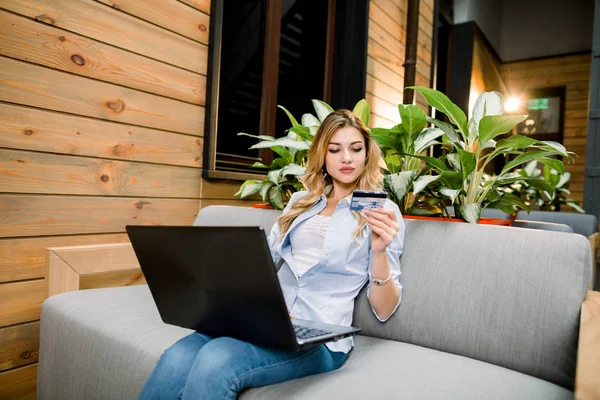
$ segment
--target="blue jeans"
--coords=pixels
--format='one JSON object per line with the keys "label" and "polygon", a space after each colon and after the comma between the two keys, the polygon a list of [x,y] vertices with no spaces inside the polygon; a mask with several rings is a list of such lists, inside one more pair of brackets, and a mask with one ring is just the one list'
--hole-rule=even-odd
{"label": "blue jeans", "polygon": [[154,370],[146,382],[138,398],[139,400],[158,399],[236,399],[238,393],[246,388],[264,386],[310,375],[332,371],[340,367],[349,354],[329,351],[325,345],[298,352],[292,352],[269,349],[253,345],[246,342],[228,337],[213,338],[199,333],[194,333],[181,339],[163,353]]}

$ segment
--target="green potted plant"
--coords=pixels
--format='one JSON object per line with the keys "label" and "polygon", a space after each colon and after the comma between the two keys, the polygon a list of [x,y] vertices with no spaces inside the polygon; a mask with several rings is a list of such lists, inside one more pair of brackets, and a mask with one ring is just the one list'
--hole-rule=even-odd
{"label": "green potted plant", "polygon": [[[570,173],[566,172],[562,175],[544,165],[541,169],[538,168],[537,161],[531,161],[521,169],[515,170],[519,175],[532,179],[542,179],[550,184],[551,192],[532,185],[527,181],[521,181],[515,182],[506,187],[502,188],[503,191],[513,194],[520,198],[527,206],[544,211],[554,211],[558,210],[563,206],[569,207],[580,213],[586,213],[576,201],[568,197],[571,193],[569,189]],[[516,209],[511,210],[505,210],[516,213]]]}
{"label": "green potted plant", "polygon": [[[441,174],[430,174],[437,160],[432,158],[420,155],[433,144],[439,143],[438,139],[445,133],[440,128],[424,128],[427,122],[426,115],[422,109],[414,105],[403,106],[401,103],[398,107],[401,123],[389,129],[383,128],[372,128],[371,132],[374,139],[380,146],[386,166],[384,173],[384,186],[390,199],[398,205],[403,215],[432,215],[436,213],[430,210],[443,200],[438,197],[432,196],[429,189],[433,182],[441,178]],[[429,165],[421,166],[423,160],[429,161]]]}
{"label": "green potted plant", "polygon": [[[416,86],[407,88],[417,90],[430,105],[448,116],[449,123],[427,118],[429,122],[443,131],[442,144],[449,153],[437,158],[414,155],[424,161],[441,176],[433,182],[432,192],[435,197],[444,198],[454,207],[456,216],[470,223],[477,223],[485,207],[498,208],[515,207],[529,211],[529,207],[518,197],[499,189],[519,181],[525,181],[536,187],[551,191],[550,185],[542,179],[527,177],[515,173],[514,169],[524,163],[534,160],[561,174],[564,174],[564,163],[552,156],[572,157],[560,143],[548,141],[541,141],[517,134],[505,136],[519,123],[525,119],[527,115],[503,115],[503,98],[498,92],[483,92],[477,99],[474,105],[472,118],[468,121],[463,111],[441,92],[428,88]],[[507,163],[499,174],[488,181],[484,181],[483,177],[485,168],[496,157],[511,155],[516,157]]]}
{"label": "green potted plant", "polygon": [[[283,209],[285,205],[294,192],[305,189],[299,178],[305,173],[306,156],[311,143],[321,123],[333,110],[329,104],[319,100],[312,100],[316,116],[309,113],[303,114],[300,124],[296,119],[285,107],[279,106],[287,115],[292,125],[284,137],[278,138],[266,135],[253,135],[245,133],[238,133],[238,135],[250,136],[259,139],[259,143],[249,147],[253,149],[270,148],[278,155],[269,165],[257,162],[251,166],[266,173],[266,178],[262,180],[246,180],[235,195],[244,198],[258,193],[262,199],[275,209]],[[370,107],[364,98],[356,104],[353,111],[366,125],[369,123]]]}

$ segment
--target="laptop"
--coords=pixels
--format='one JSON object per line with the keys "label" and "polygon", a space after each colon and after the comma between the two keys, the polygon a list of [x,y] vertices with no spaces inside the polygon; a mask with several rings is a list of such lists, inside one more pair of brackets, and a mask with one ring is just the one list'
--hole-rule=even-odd
{"label": "laptop", "polygon": [[264,230],[257,226],[244,227],[234,226],[220,227],[126,226],[126,230],[163,322],[197,331],[213,337],[229,336],[261,346],[291,351],[298,351],[353,335],[359,332],[357,328],[298,319],[289,316],[273,262]]}

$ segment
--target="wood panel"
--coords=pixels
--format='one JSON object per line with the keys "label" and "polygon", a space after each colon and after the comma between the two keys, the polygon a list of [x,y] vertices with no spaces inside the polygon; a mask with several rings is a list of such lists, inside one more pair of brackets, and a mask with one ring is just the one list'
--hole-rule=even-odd
{"label": "wood panel", "polygon": [[[396,54],[404,58],[405,54],[405,36],[400,38],[392,36],[391,34],[378,24],[377,20],[371,19],[369,24],[368,37],[374,40],[380,44],[385,48],[388,48],[392,54]],[[421,64],[430,65],[431,61],[431,48],[428,49],[419,44],[417,46],[417,61]]]}
{"label": "wood panel", "polygon": [[36,20],[43,23],[54,26],[155,59],[183,68],[206,75],[208,54],[207,47],[196,42],[106,6],[97,2],[89,1],[40,0],[34,1],[9,0],[2,0],[0,7]]}
{"label": "wood panel", "polygon": [[129,241],[127,234],[103,234],[101,235],[63,236],[54,236],[37,238],[5,239],[0,240],[0,283],[5,282],[45,277],[46,259],[46,249],[50,247],[89,245],[93,245],[111,243],[124,243]]}
{"label": "wood panel", "polygon": [[142,273],[135,253],[130,243],[123,243],[119,244],[94,245],[86,246],[74,246],[55,248],[48,248],[47,253],[47,266],[46,273],[48,297],[61,293],[89,288],[95,288],[137,285],[146,283]]}
{"label": "wood panel", "polygon": [[2,147],[65,154],[98,157],[108,159],[117,159],[196,167],[201,167],[203,139],[196,137],[152,129],[45,111],[0,103],[0,135],[2,139]]}
{"label": "wood panel", "polygon": [[398,109],[396,105],[391,104],[386,101],[375,96],[369,93],[366,94],[366,99],[371,106],[371,113],[380,116],[392,121],[396,124],[400,122],[400,118]]}
{"label": "wood panel", "polygon": [[208,44],[208,36],[210,17],[206,14],[192,9],[176,0],[97,0],[115,9],[122,11],[169,30],[180,34],[188,38],[195,40],[204,44]]}
{"label": "wood panel", "polygon": [[403,100],[403,96],[402,92],[396,89],[377,79],[368,74],[366,82],[366,92],[379,98],[383,99],[391,104],[395,104],[396,105],[401,104]]}
{"label": "wood panel", "polygon": [[[201,202],[201,208],[212,205],[223,205],[234,206],[251,207],[258,202],[257,201],[251,200],[238,200],[216,199],[203,199]],[[262,201],[259,202],[262,203]]]}
{"label": "wood panel", "polygon": [[0,237],[29,237],[34,236],[124,232],[125,225],[192,225],[199,209],[200,200],[133,198],[114,198],[67,196],[11,195],[1,194],[0,199]]}
{"label": "wood panel", "polygon": [[180,0],[181,2],[197,9],[205,13],[209,14],[210,12],[210,0]]}
{"label": "wood panel", "polygon": [[0,24],[3,28],[0,32],[0,54],[49,67],[133,88],[200,105],[205,105],[206,80],[205,76],[184,70],[75,34],[57,29],[4,11],[0,11]]}
{"label": "wood panel", "polygon": [[80,277],[80,284],[79,289],[81,290],[98,288],[119,287],[146,284],[146,281],[140,269],[116,271],[114,272],[100,273]]}
{"label": "wood panel", "polygon": [[45,291],[46,285],[44,279],[37,279],[28,281],[0,284],[0,326],[4,326],[37,320],[40,318],[40,311],[41,305],[45,298]]}
{"label": "wood panel", "polygon": [[[235,194],[239,189],[241,185],[240,181],[211,180],[210,180],[204,179],[202,181],[202,191],[201,196],[203,200],[206,199],[236,199],[243,200],[239,197],[236,197]],[[263,202],[261,196],[257,194],[243,199],[248,200]]]}
{"label": "wood panel", "polygon": [[39,352],[40,330],[40,321],[33,322],[12,326],[0,329],[0,371],[4,371],[10,369],[34,363],[38,361]]}
{"label": "wood panel", "polygon": [[0,373],[0,399],[23,400],[36,400],[37,369],[37,363],[35,364],[22,367]]}
{"label": "wood panel", "polygon": [[373,127],[390,128],[397,124],[396,123],[383,117],[379,116],[375,114],[371,114],[370,122],[370,126]]}
{"label": "wood panel", "polygon": [[190,104],[110,84],[68,74],[0,56],[0,100],[3,101],[104,119],[201,136],[204,122],[204,107]]}
{"label": "wood panel", "polygon": [[25,151],[0,149],[0,179],[3,193],[73,194],[82,195],[161,197],[192,198],[200,198],[201,170],[197,168],[166,166],[74,156],[67,156]]}
{"label": "wood panel", "polygon": [[574,200],[581,201],[583,197],[583,179],[585,168],[585,163],[589,85],[589,74],[591,55],[587,54],[548,58],[537,60],[508,63],[501,66],[501,73],[509,93],[518,93],[523,90],[554,86],[566,86],[566,92],[564,134],[563,142],[569,151],[574,151],[580,156],[575,159],[575,164],[567,164],[565,168],[571,175],[571,196]]}
{"label": "wood panel", "polygon": [[404,76],[397,73],[389,69],[382,64],[378,61],[371,57],[367,57],[367,73],[377,79],[385,83],[389,86],[403,93]]}

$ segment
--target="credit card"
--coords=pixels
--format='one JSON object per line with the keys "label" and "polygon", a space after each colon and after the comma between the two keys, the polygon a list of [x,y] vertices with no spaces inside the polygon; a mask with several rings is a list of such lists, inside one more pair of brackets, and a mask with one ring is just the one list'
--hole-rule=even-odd
{"label": "credit card", "polygon": [[375,191],[371,191],[355,190],[353,193],[350,208],[350,210],[354,210],[359,211],[365,209],[371,209],[384,208],[385,203],[387,196],[387,192],[383,191],[379,192]]}

